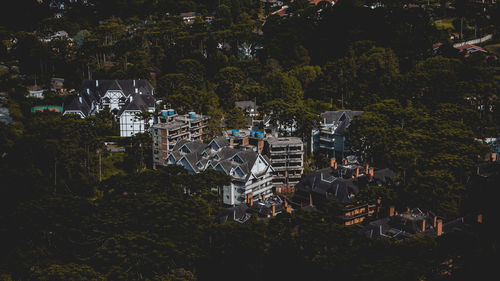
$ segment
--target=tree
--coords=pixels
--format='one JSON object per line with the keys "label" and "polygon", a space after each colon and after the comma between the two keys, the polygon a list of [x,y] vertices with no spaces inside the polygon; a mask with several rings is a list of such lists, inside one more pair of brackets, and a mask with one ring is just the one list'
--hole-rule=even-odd
{"label": "tree", "polygon": [[216,77],[217,86],[216,91],[221,101],[225,101],[223,102],[222,107],[227,110],[233,107],[235,101],[240,100],[240,91],[245,81],[244,73],[240,69],[236,67],[225,67],[220,70]]}
{"label": "tree", "polygon": [[33,273],[32,280],[43,281],[103,281],[106,279],[104,277],[89,266],[88,265],[70,264],[62,265],[54,264],[44,269],[38,269]]}
{"label": "tree", "polygon": [[248,125],[243,112],[241,109],[235,107],[229,111],[225,116],[225,118],[226,128],[231,129],[242,129],[247,127]]}

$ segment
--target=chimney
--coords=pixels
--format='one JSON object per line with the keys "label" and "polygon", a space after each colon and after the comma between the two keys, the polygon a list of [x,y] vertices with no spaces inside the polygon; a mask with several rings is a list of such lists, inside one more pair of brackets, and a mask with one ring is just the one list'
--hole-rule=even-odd
{"label": "chimney", "polygon": [[251,206],[253,206],[253,197],[252,193],[251,193],[247,195],[247,203]]}
{"label": "chimney", "polygon": [[134,78],[133,83],[133,87],[137,86],[136,85],[136,80]]}
{"label": "chimney", "polygon": [[369,164],[366,164],[365,167],[365,174],[368,174],[369,172]]}
{"label": "chimney", "polygon": [[232,138],[230,138],[230,147],[233,148],[234,148],[234,139]]}
{"label": "chimney", "polygon": [[374,176],[374,168],[369,168],[369,180],[372,181]]}
{"label": "chimney", "polygon": [[433,227],[436,228],[437,226],[437,216],[434,216],[433,219]]}
{"label": "chimney", "polygon": [[90,95],[90,90],[91,89],[87,88],[87,95]]}
{"label": "chimney", "polygon": [[130,102],[134,101],[133,100],[133,96],[130,96]]}
{"label": "chimney", "polygon": [[478,214],[477,217],[477,223],[482,223],[482,214]]}
{"label": "chimney", "polygon": [[491,156],[491,160],[492,162],[496,162],[497,160],[497,154],[496,153],[492,153]]}
{"label": "chimney", "polygon": [[335,158],[331,158],[330,161],[330,166],[335,169],[336,169],[336,159]]}
{"label": "chimney", "polygon": [[273,217],[276,216],[276,206],[274,205],[272,205],[272,215]]}
{"label": "chimney", "polygon": [[94,81],[96,82],[96,87],[100,86],[99,85],[98,80]]}
{"label": "chimney", "polygon": [[310,192],[309,201],[309,205],[312,206],[313,206],[313,202],[312,195]]}
{"label": "chimney", "polygon": [[266,196],[264,193],[261,198],[262,198],[262,202],[265,202]]}
{"label": "chimney", "polygon": [[82,97],[80,95],[79,100],[79,102],[82,103]]}
{"label": "chimney", "polygon": [[389,217],[391,217],[395,215],[395,208],[394,206],[390,206],[389,209]]}
{"label": "chimney", "polygon": [[344,165],[347,165],[348,164],[347,159],[343,159],[345,160],[343,161]]}
{"label": "chimney", "polygon": [[443,234],[442,227],[442,221],[440,218],[438,221],[437,219],[437,223],[436,232],[437,236],[441,236]]}
{"label": "chimney", "polygon": [[138,91],[138,88],[135,88],[135,92],[137,95]]}
{"label": "chimney", "polygon": [[421,222],[421,231],[424,232],[425,232],[426,225],[426,221],[424,218]]}
{"label": "chimney", "polygon": [[289,205],[287,205],[286,208],[286,212],[290,214],[292,213],[292,207]]}
{"label": "chimney", "polygon": [[356,168],[356,178],[360,177],[359,176],[359,168],[360,167]]}

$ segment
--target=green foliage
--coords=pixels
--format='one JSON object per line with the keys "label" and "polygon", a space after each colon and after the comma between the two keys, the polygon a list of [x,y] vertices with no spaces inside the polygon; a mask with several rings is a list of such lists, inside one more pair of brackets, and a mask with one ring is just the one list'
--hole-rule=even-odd
{"label": "green foliage", "polygon": [[[252,218],[248,224],[214,224],[214,217],[222,207],[219,192],[231,179],[213,170],[190,176],[178,165],[151,171],[151,138],[147,133],[117,141],[126,147],[126,153],[109,153],[103,146],[103,140],[118,135],[118,128],[108,111],[83,120],[53,113],[28,113],[33,103],[62,102],[57,95],[38,102],[25,98],[26,86],[36,83],[47,86],[51,77],[64,77],[67,88],[79,88],[83,79],[151,79],[159,98],[178,111],[195,111],[210,116],[207,126],[207,139],[222,135],[221,118],[225,115],[228,128],[245,128],[243,113],[233,108],[236,100],[257,100],[260,113],[270,115],[281,130],[293,128],[306,144],[321,112],[343,108],[366,111],[349,128],[352,150],[365,162],[397,171],[402,186],[396,190],[381,186],[361,190],[360,199],[372,203],[381,197],[384,204],[429,208],[446,217],[461,216],[465,199],[475,200],[496,211],[494,199],[483,201],[476,188],[466,185],[479,158],[489,150],[473,139],[499,135],[500,121],[496,61],[477,54],[464,58],[446,42],[450,34],[439,32],[432,20],[444,12],[451,13],[466,35],[493,31],[499,27],[498,5],[478,8],[469,1],[457,1],[455,10],[447,9],[442,1],[440,10],[402,8],[400,1],[383,1],[384,8],[371,9],[363,6],[374,1],[341,1],[331,7],[324,2],[314,6],[307,1],[287,1],[289,17],[279,17],[259,1],[237,0],[185,0],[177,1],[127,0],[89,1],[89,5],[65,1],[67,8],[62,19],[56,19],[47,1],[18,0],[0,20],[0,90],[9,92],[9,99],[5,104],[14,120],[13,126],[0,123],[1,233],[4,243],[0,260],[1,280],[206,280],[245,279],[332,280],[441,280],[442,262],[452,256],[458,267],[451,277],[476,278],[484,260],[495,261],[497,238],[491,237],[494,230],[438,238],[418,236],[402,242],[365,240],[350,229],[332,222],[340,207],[334,203],[320,207],[325,213],[298,211],[292,215],[281,214],[268,222]],[[329,166],[328,159],[317,153],[309,161],[309,170]],[[39,39],[62,29],[67,31],[74,41]],[[192,11],[202,13],[191,26],[183,23],[178,13]],[[445,42],[443,57],[432,56],[432,43]],[[252,48],[252,57],[244,56],[239,49],[244,43]],[[212,24],[202,20],[206,15],[216,15]]]}
{"label": "green foliage", "polygon": [[54,264],[46,268],[37,270],[34,272],[31,280],[44,281],[102,281],[106,280],[102,275],[94,271],[91,267],[84,265],[73,264],[61,265]]}
{"label": "green foliage", "polygon": [[401,200],[412,206],[424,206],[443,215],[454,216],[458,215],[465,185],[469,176],[473,173],[473,167],[478,161],[478,155],[482,155],[486,152],[484,146],[474,140],[472,128],[474,121],[474,114],[465,107],[447,104],[434,105],[432,110],[427,111],[409,106],[405,107],[393,100],[386,100],[379,103],[368,106],[364,114],[354,119],[350,128],[351,140],[354,150],[370,163],[381,166],[388,166],[398,172],[405,187],[405,191],[399,191]]}
{"label": "green foliage", "polygon": [[235,107],[229,111],[225,116],[226,128],[229,129],[242,129],[247,127],[248,126],[243,111],[240,109]]}

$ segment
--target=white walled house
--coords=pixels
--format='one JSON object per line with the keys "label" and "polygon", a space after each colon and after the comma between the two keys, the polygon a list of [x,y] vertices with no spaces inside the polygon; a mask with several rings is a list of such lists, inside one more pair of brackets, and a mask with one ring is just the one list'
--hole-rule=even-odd
{"label": "white walled house", "polygon": [[216,169],[232,177],[230,185],[224,186],[222,193],[224,203],[228,205],[238,205],[254,200],[263,199],[272,194],[272,175],[274,171],[270,161],[267,157],[250,150],[245,150],[235,149],[231,147],[229,141],[218,138],[213,140],[207,145],[199,141],[194,141],[182,140],[176,143],[175,147],[170,151],[165,162],[166,165],[173,164],[181,165],[190,173],[198,173],[206,169]]}
{"label": "white walled house", "polygon": [[94,115],[103,110],[108,110],[120,120],[120,135],[124,137],[129,137],[147,130],[150,124],[136,117],[137,113],[150,112],[154,112],[155,106],[154,89],[148,80],[87,80],[82,85],[78,96],[69,101],[65,102],[63,109],[63,115],[70,114],[76,114],[83,118]]}
{"label": "white walled house", "polygon": [[120,126],[120,136],[125,137],[129,137],[133,136],[138,133],[143,133],[148,129],[150,125],[149,120],[145,120],[138,115],[144,112],[148,112],[153,113],[155,109],[155,100],[151,95],[147,95],[135,94],[136,95],[131,95],[126,103],[118,114]]}

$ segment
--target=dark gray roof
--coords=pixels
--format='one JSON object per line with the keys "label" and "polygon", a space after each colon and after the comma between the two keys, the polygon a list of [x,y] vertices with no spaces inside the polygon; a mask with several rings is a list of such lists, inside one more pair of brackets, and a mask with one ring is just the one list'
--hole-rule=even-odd
{"label": "dark gray roof", "polygon": [[148,94],[137,94],[133,93],[127,100],[125,104],[121,109],[118,114],[118,116],[121,116],[124,111],[136,111],[147,112],[150,108],[154,108],[155,104],[155,99],[152,95]]}
{"label": "dark gray roof", "polygon": [[[328,111],[321,114],[321,121],[325,123],[326,124],[332,124],[335,122],[340,122],[344,120],[344,118],[350,119],[349,120],[349,122],[357,116],[361,115],[364,112],[362,111],[341,110],[337,111]],[[344,115],[345,117],[342,116]]]}
{"label": "dark gray roof", "polygon": [[351,203],[355,201],[355,197],[359,192],[359,187],[354,182],[354,178],[346,179],[339,177],[339,174],[331,168],[324,168],[302,178],[300,182],[295,185],[295,190],[299,192],[308,193],[315,193],[320,194],[328,198],[336,198],[340,203],[345,204]]}
{"label": "dark gray roof", "polygon": [[180,148],[185,144],[190,142],[190,141],[186,139],[182,139],[178,141],[177,141],[174,146],[172,150],[173,151],[177,151],[175,152],[179,151]]}
{"label": "dark gray roof", "polygon": [[70,111],[78,111],[82,112],[85,116],[88,116],[90,112],[91,108],[88,99],[83,96],[79,94],[75,97],[71,97],[66,99],[65,103],[63,105],[63,112]]}
{"label": "dark gray roof", "polygon": [[246,204],[241,204],[224,210],[216,216],[216,221],[220,223],[224,223],[228,221],[234,221],[239,223],[243,223],[247,222],[250,218],[251,216],[247,211],[248,208]]}
{"label": "dark gray roof", "polygon": [[388,168],[384,168],[384,169],[375,170],[374,173],[374,179],[375,179],[381,182],[379,183],[385,184],[390,183],[394,183],[395,179],[397,175],[395,172]]}
{"label": "dark gray roof", "polygon": [[123,91],[124,95],[128,97],[130,95],[135,93],[135,88],[137,88],[138,92],[142,92],[142,94],[153,94],[153,88],[149,81],[145,80],[87,80],[82,83],[81,89],[81,93],[86,93],[88,88],[91,94],[96,98],[100,98],[109,90],[119,90]]}
{"label": "dark gray roof", "polygon": [[[220,151],[214,153],[210,148],[210,146],[200,141],[189,141],[184,139],[177,142],[170,154],[174,155],[177,162],[181,159],[183,154],[190,164],[195,170],[197,173],[200,169],[196,165],[201,160],[205,164],[210,160],[211,164],[214,169],[219,163],[228,174],[233,169],[240,168],[245,174],[244,180],[248,180],[251,175],[251,170],[255,163],[259,155],[255,152],[251,150],[245,150],[235,149],[225,145]],[[270,161],[266,156],[262,156],[267,163],[266,173],[271,167]],[[189,153],[181,150],[184,145],[189,149]],[[233,157],[237,157],[241,160],[233,161]],[[204,157],[201,155],[206,152],[208,154]],[[220,138],[217,142],[223,142]],[[226,145],[229,145],[226,139]],[[201,169],[205,168],[205,165],[204,165]],[[242,177],[237,179],[242,180]],[[218,159],[214,157],[217,155]]]}
{"label": "dark gray roof", "polygon": [[235,103],[235,107],[239,108],[244,111],[252,109],[257,110],[257,106],[258,107],[254,101],[236,101]]}
{"label": "dark gray roof", "polygon": [[227,139],[228,138],[222,137],[217,137],[212,140],[214,142],[221,148],[229,145],[229,143]]}

